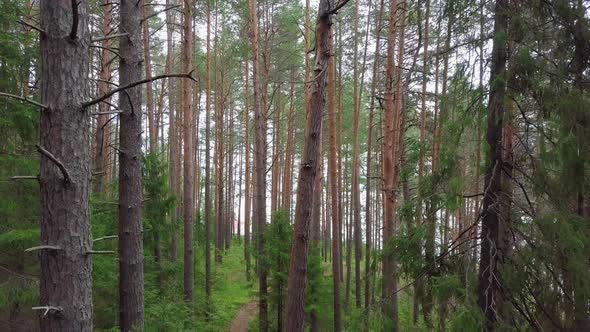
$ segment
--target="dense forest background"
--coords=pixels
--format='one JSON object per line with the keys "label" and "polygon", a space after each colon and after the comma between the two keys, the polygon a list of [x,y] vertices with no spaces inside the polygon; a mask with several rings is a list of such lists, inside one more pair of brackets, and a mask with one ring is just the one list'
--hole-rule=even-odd
{"label": "dense forest background", "polygon": [[300,1],[272,0],[0,0],[0,330],[13,331],[306,331],[589,331],[590,321],[590,2],[583,0],[312,0]]}

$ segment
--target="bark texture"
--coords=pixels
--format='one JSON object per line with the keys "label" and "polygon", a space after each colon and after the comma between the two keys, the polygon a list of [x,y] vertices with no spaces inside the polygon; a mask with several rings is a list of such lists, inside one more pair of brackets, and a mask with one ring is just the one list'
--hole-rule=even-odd
{"label": "bark texture", "polygon": [[328,75],[328,65],[331,54],[331,50],[329,41],[331,32],[331,3],[327,0],[321,0],[319,6],[316,24],[316,56],[314,70],[314,83],[308,104],[308,113],[303,153],[300,166],[296,202],[295,221],[288,282],[287,305],[287,313],[286,330],[291,331],[303,331],[305,312],[304,308],[305,300],[305,291],[307,280],[307,266],[310,237],[310,230],[314,192],[314,185],[321,163],[321,142],[322,120],[325,104],[325,93]]}
{"label": "bark texture", "polygon": [[[249,0],[250,10],[251,28],[250,35],[252,47],[253,61],[252,60],[253,74],[254,102],[253,108],[255,119],[256,136],[255,139],[255,189],[253,214],[257,227],[256,231],[257,239],[258,253],[259,257],[265,257],[265,247],[264,234],[266,223],[266,164],[267,150],[266,135],[267,131],[266,124],[266,108],[262,106],[262,91],[260,81],[259,40],[258,23],[258,8],[256,0]],[[261,332],[268,332],[268,312],[267,267],[265,266],[264,259],[259,259],[258,264],[259,286],[259,328]]]}
{"label": "bark texture", "polygon": [[[194,120],[192,97],[193,93],[193,83],[188,79],[181,80],[181,106],[183,114],[184,155],[183,200],[184,240],[184,295],[187,302],[192,303],[194,298],[194,220],[195,216],[194,195],[194,141],[192,136],[193,124]],[[183,27],[182,63],[183,72],[187,73],[192,70],[193,44],[193,18],[194,0],[183,0]]]}
{"label": "bark texture", "polygon": [[[142,116],[141,112],[142,90],[141,85],[127,90],[119,95],[119,106],[122,111],[120,121],[120,139],[119,198],[119,294],[120,330],[125,331],[143,330],[144,313],[143,264],[143,235],[141,215],[142,197],[141,167],[142,153]],[[140,20],[141,9],[138,1],[129,0],[120,2],[121,32],[129,34],[120,38],[120,84],[125,85],[141,80],[142,42]]]}
{"label": "bark texture", "polygon": [[87,5],[83,2],[77,5],[73,2],[65,1],[44,0],[40,2],[41,27],[45,32],[41,39],[41,102],[49,108],[41,112],[41,146],[66,168],[67,173],[61,171],[56,162],[45,154],[41,156],[40,188],[41,194],[41,245],[56,246],[57,250],[44,249],[40,251],[41,268],[40,289],[40,306],[52,306],[60,309],[50,310],[46,316],[40,311],[40,331],[92,331],[92,268],[91,257],[87,252],[92,249],[89,203],[90,179],[90,124],[89,109],[81,109],[87,91],[89,35]]}
{"label": "bark texture", "polygon": [[505,109],[504,103],[505,89],[505,77],[508,51],[505,37],[507,33],[508,19],[508,0],[495,0],[495,10],[494,37],[490,75],[490,94],[489,98],[486,140],[489,147],[488,158],[488,163],[485,176],[485,191],[483,201],[483,205],[481,237],[481,255],[478,279],[478,303],[486,319],[486,330],[491,331],[497,329],[495,324],[502,309],[502,299],[500,279],[501,266],[505,252],[502,236],[504,226],[502,197],[503,193],[502,184],[503,150],[502,139],[504,126],[503,121]]}

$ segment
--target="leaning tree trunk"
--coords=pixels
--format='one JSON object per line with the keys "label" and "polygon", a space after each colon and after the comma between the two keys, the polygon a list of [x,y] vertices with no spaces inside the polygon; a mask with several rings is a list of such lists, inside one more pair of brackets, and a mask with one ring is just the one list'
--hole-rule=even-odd
{"label": "leaning tree trunk", "polygon": [[[144,317],[143,260],[143,236],[141,215],[142,195],[141,173],[142,145],[142,121],[141,106],[142,96],[141,85],[127,90],[119,96],[119,106],[122,111],[120,129],[119,205],[119,297],[120,327],[122,331],[142,330]],[[120,1],[121,32],[129,34],[120,38],[120,85],[123,86],[141,80],[141,46],[140,5],[138,1]]]}
{"label": "leaning tree trunk", "polygon": [[492,58],[490,74],[490,92],[488,108],[488,115],[486,141],[489,147],[487,167],[485,177],[485,191],[483,201],[483,205],[481,237],[481,254],[479,271],[478,298],[478,303],[486,319],[486,330],[494,331],[496,327],[497,315],[502,312],[502,299],[500,279],[500,274],[504,251],[502,236],[504,208],[502,200],[503,195],[502,188],[502,169],[504,165],[502,137],[503,131],[505,84],[505,77],[507,58],[507,46],[505,36],[507,32],[508,18],[508,0],[495,0],[495,12],[494,39],[492,53]]}
{"label": "leaning tree trunk", "polygon": [[49,0],[44,0],[40,3],[41,25],[44,33],[41,37],[41,87],[42,101],[48,108],[41,111],[41,144],[37,149],[42,153],[40,180],[42,214],[41,219],[41,244],[47,247],[38,247],[41,251],[40,305],[47,306],[47,316],[40,310],[40,331],[92,331],[92,264],[89,252],[92,248],[89,205],[90,175],[90,126],[89,109],[81,109],[87,89],[89,39],[87,7],[85,1],[81,3]]}
{"label": "leaning tree trunk", "polygon": [[308,105],[308,112],[304,147],[299,175],[296,201],[295,220],[288,284],[287,303],[287,316],[286,327],[287,331],[303,331],[305,312],[304,308],[305,300],[305,291],[307,280],[307,268],[310,234],[311,215],[313,203],[314,182],[321,165],[321,140],[322,120],[325,104],[325,93],[328,74],[328,66],[331,55],[330,42],[331,28],[332,24],[331,17],[333,13],[330,0],[323,0],[319,2],[318,17],[316,24],[316,63],[314,67],[314,83]]}

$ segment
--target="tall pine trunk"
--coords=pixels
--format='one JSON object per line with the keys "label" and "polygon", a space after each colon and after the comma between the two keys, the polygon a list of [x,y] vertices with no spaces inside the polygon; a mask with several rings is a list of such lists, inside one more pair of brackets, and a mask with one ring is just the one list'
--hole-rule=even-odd
{"label": "tall pine trunk", "polygon": [[259,290],[259,328],[261,332],[265,332],[269,330],[268,321],[268,308],[267,269],[265,261],[265,244],[264,237],[266,222],[266,155],[266,150],[267,146],[266,139],[266,108],[262,106],[262,89],[260,79],[259,42],[258,23],[258,8],[256,0],[249,0],[250,18],[251,29],[250,34],[252,47],[253,63],[254,110],[256,132],[255,143],[255,175],[254,218],[257,224],[256,234],[257,238],[258,260]]}
{"label": "tall pine trunk", "polygon": [[[141,169],[142,149],[142,123],[141,104],[142,98],[141,85],[127,90],[119,98],[119,106],[122,111],[120,129],[119,209],[119,270],[120,276],[119,285],[120,327],[122,331],[142,330],[144,317],[143,248],[143,235],[141,215],[142,197]],[[141,80],[141,43],[140,8],[141,4],[137,1],[122,1],[120,5],[121,31],[129,34],[120,38],[120,84],[125,85]]]}
{"label": "tall pine trunk", "polygon": [[[192,101],[193,93],[193,85],[191,81],[184,78],[181,82],[181,96],[180,101],[183,115],[184,143],[183,157],[184,161],[183,188],[183,208],[184,230],[184,294],[185,300],[189,303],[193,303],[194,293],[194,218],[195,214],[194,199],[194,152],[192,132],[193,128],[193,105]],[[183,72],[188,73],[192,70],[193,66],[192,60],[193,56],[193,14],[194,0],[183,0],[183,22],[182,27],[183,31],[182,48],[182,66]]]}
{"label": "tall pine trunk", "polygon": [[207,6],[207,14],[206,57],[206,76],[205,127],[205,212],[204,220],[205,224],[205,281],[206,307],[207,311],[211,312],[211,240],[211,173],[210,156],[211,142],[210,133],[211,127],[210,123],[211,119],[211,79],[210,75],[211,63],[210,37],[211,33],[211,11],[210,4],[208,1]]}
{"label": "tall pine trunk", "polygon": [[[341,260],[340,255],[341,251],[340,238],[341,230],[339,216],[339,194],[338,177],[337,154],[337,142],[336,138],[337,124],[336,109],[337,105],[336,98],[336,60],[334,56],[329,58],[328,68],[328,101],[329,109],[329,142],[330,140],[329,163],[330,188],[332,227],[332,268],[333,290],[334,332],[338,332],[342,330],[340,285],[341,267]],[[332,34],[329,34],[328,39],[329,44],[328,48],[334,50],[334,38]]]}
{"label": "tall pine trunk", "polygon": [[321,0],[319,6],[316,24],[316,57],[314,69],[314,83],[308,104],[308,113],[303,153],[299,175],[296,201],[295,220],[288,282],[287,299],[287,313],[286,330],[291,331],[303,331],[305,312],[304,308],[305,300],[305,291],[307,279],[307,268],[314,189],[315,179],[320,168],[321,160],[321,142],[322,120],[325,103],[325,92],[327,80],[327,72],[331,51],[329,41],[331,30],[331,3],[327,0]]}
{"label": "tall pine trunk", "polygon": [[[89,109],[82,109],[81,105],[87,95],[88,57],[90,39],[87,7],[85,2],[78,4],[72,2],[73,7],[58,1],[44,0],[40,2],[41,27],[44,32],[41,40],[41,100],[48,108],[41,111],[39,152],[43,148],[54,156],[53,162],[46,152],[41,157],[40,183],[41,201],[41,245],[56,247],[40,249],[41,272],[40,283],[40,305],[55,307],[59,309],[48,310],[47,315],[40,314],[40,331],[92,331],[92,261],[88,252],[92,249],[89,203],[90,185],[90,124]],[[65,171],[60,171],[55,159],[63,165]]]}
{"label": "tall pine trunk", "polygon": [[481,254],[478,279],[478,303],[486,320],[486,330],[495,331],[498,314],[502,312],[503,300],[501,292],[500,276],[504,253],[502,234],[504,227],[502,197],[503,193],[502,182],[502,169],[504,165],[502,137],[504,124],[503,122],[505,109],[504,100],[506,86],[505,79],[507,59],[507,43],[505,38],[508,28],[508,0],[495,0],[494,36],[490,74],[490,88],[486,137],[486,141],[489,147],[485,177],[485,191],[483,201],[483,206],[481,236]]}

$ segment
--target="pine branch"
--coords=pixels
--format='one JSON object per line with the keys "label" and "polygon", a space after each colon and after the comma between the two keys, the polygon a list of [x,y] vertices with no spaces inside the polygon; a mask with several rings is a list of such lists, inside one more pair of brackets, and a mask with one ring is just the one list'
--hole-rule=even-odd
{"label": "pine branch", "polygon": [[45,156],[55,164],[56,164],[63,174],[64,180],[67,183],[71,182],[71,179],[68,171],[61,161],[58,160],[52,153],[48,151],[44,148],[39,145],[36,145],[37,149],[38,152]]}
{"label": "pine branch", "polygon": [[91,42],[97,42],[111,39],[121,37],[128,36],[128,33],[121,33],[119,34],[112,34],[96,38],[92,39],[91,38]]}
{"label": "pine branch", "polygon": [[34,105],[43,109],[49,109],[49,107],[45,105],[32,100],[24,96],[20,96],[7,93],[3,92],[0,92],[0,96],[2,96],[19,100],[23,101],[30,104]]}
{"label": "pine branch", "polygon": [[109,98],[117,93],[126,91],[126,90],[142,84],[166,78],[175,77],[184,78],[188,78],[196,82],[196,81],[192,76],[193,70],[186,74],[166,74],[160,75],[147,79],[145,79],[135,82],[129,84],[112,90],[100,97],[94,99],[90,101],[83,103],[83,108],[86,108],[103,101]]}

